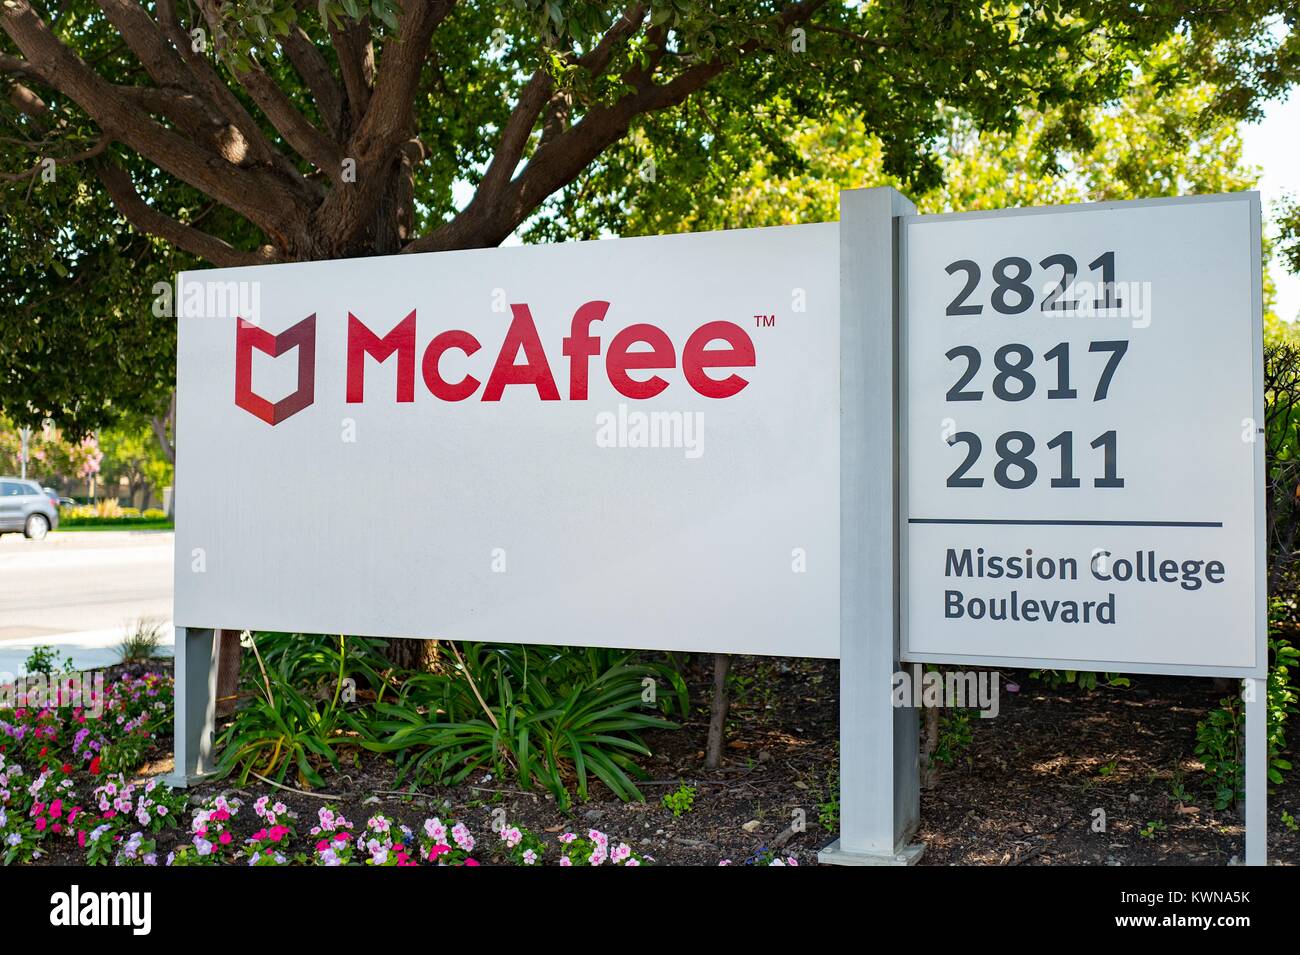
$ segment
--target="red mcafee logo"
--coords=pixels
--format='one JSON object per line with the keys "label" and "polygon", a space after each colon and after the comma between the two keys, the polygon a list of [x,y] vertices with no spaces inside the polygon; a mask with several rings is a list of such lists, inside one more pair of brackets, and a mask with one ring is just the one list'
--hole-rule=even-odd
{"label": "red mcafee logo", "polygon": [[[511,323],[484,383],[469,372],[449,382],[440,368],[443,356],[452,349],[471,359],[483,346],[469,331],[453,329],[436,334],[419,357],[418,368],[426,388],[434,397],[451,402],[467,400],[483,389],[479,401],[499,402],[507,386],[532,386],[541,401],[558,401],[562,398],[528,305],[513,303]],[[311,404],[314,396],[315,314],[277,336],[239,319],[237,331],[236,404],[273,425]],[[736,373],[711,375],[711,370],[755,367],[755,346],[746,331],[732,322],[713,321],[696,328],[681,348],[681,372],[688,385],[705,398],[724,399],[741,392],[750,382]],[[653,324],[637,323],[620,330],[610,341],[604,362],[606,376],[616,392],[629,399],[651,399],[669,387],[670,381],[655,372],[678,368],[678,350],[666,332]],[[366,357],[380,364],[396,355],[396,402],[414,402],[417,371],[417,314],[413,309],[383,336],[374,333],[356,314],[348,313],[346,357],[346,402],[364,402]],[[562,354],[568,358],[568,399],[587,400],[590,360],[602,354],[602,343],[591,327],[604,320],[611,303],[593,300],[576,309],[568,335],[561,340]],[[299,387],[293,394],[274,405],[253,393],[251,386],[252,348],[276,356],[299,346]],[[725,347],[709,347],[715,342],[723,342]]]}
{"label": "red mcafee logo", "polygon": [[[312,314],[302,321],[276,335],[270,333],[242,319],[237,319],[236,352],[235,404],[273,426],[312,404],[314,395],[316,315]],[[252,353],[255,348],[275,358],[296,347],[298,351],[298,384],[294,392],[274,404],[252,391]]]}

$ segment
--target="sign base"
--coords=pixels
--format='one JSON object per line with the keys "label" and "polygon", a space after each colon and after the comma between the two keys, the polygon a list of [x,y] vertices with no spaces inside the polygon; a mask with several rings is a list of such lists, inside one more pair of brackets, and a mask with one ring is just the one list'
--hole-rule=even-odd
{"label": "sign base", "polygon": [[917,842],[904,845],[891,854],[854,852],[841,849],[841,840],[837,839],[818,852],[817,860],[820,864],[850,866],[910,866],[918,863],[925,851],[925,844]]}

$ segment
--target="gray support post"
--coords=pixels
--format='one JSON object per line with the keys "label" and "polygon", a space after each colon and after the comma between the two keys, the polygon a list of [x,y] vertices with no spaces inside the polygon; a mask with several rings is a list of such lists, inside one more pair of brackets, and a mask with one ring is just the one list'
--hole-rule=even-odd
{"label": "gray support post", "polygon": [[171,786],[186,787],[213,771],[213,746],[215,723],[218,642],[214,630],[176,627],[175,678],[174,771],[166,780]]}
{"label": "gray support post", "polygon": [[1245,864],[1252,866],[1267,865],[1267,767],[1268,763],[1267,744],[1267,680],[1247,677],[1244,688],[1246,717],[1245,724]]}
{"label": "gray support post", "polygon": [[840,838],[818,854],[821,863],[902,865],[916,862],[924,848],[910,841],[919,820],[918,725],[916,708],[892,706],[892,678],[898,667],[899,614],[898,431],[899,216],[915,213],[914,204],[892,187],[842,192],[840,227],[841,418],[840,769]]}

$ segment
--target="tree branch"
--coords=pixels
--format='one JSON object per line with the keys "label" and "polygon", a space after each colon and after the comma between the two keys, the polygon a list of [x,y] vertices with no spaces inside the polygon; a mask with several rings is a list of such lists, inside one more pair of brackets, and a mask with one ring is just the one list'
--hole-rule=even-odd
{"label": "tree branch", "polygon": [[341,156],[338,146],[312,125],[274,81],[259,65],[236,73],[239,82],[292,149],[331,179],[338,181],[341,174]]}
{"label": "tree branch", "polygon": [[216,237],[173,219],[146,203],[139,194],[126,171],[111,160],[105,159],[98,162],[96,171],[114,205],[130,223],[143,233],[161,237],[177,246],[218,266],[236,266],[264,264],[277,260],[267,247],[255,253],[244,252]]}
{"label": "tree branch", "polygon": [[329,23],[328,29],[339,64],[347,95],[349,124],[351,129],[355,129],[368,107],[374,80],[374,51],[370,39],[369,20],[368,16],[357,22],[348,24],[340,29]]}
{"label": "tree branch", "polygon": [[[93,145],[84,151],[65,157],[50,157],[56,166],[80,162],[99,156],[111,145],[112,139],[108,136],[103,136]],[[11,182],[24,181],[37,175],[45,168],[43,161],[30,169],[21,173],[0,173],[0,179]]]}
{"label": "tree branch", "polygon": [[329,135],[336,143],[344,140],[344,96],[326,60],[307,34],[295,24],[281,41],[282,46],[298,74],[307,85],[325,124]]}
{"label": "tree branch", "polygon": [[[646,38],[658,41],[646,67],[629,70],[623,76],[634,90],[611,104],[595,104],[578,123],[561,132],[554,131],[540,144],[518,176],[485,192],[481,186],[465,209],[431,233],[408,244],[402,252],[419,252],[496,246],[510,235],[546,198],[575,179],[602,152],[625,135],[636,116],[677,106],[725,70],[728,63],[719,59],[690,66],[665,83],[654,83],[654,73],[664,56],[664,34],[652,27]],[[810,17],[826,0],[808,0],[788,6],[775,21],[780,32]],[[733,51],[740,57],[760,47],[754,40]]]}
{"label": "tree branch", "polygon": [[222,113],[240,133],[249,145],[250,156],[281,169],[289,164],[273,147],[249,112],[222,79],[208,57],[193,49],[193,39],[177,19],[173,0],[157,0],[158,17],[163,30],[190,70],[201,91],[205,93],[213,107]]}
{"label": "tree branch", "polygon": [[55,89],[72,99],[94,119],[101,128],[170,174],[204,192],[249,219],[286,249],[304,241],[306,218],[288,182],[270,170],[240,167],[145,115],[51,33],[25,0],[6,0],[0,7],[0,23],[28,60],[41,63]]}
{"label": "tree branch", "polygon": [[149,75],[158,85],[180,87],[194,90],[194,80],[177,53],[167,42],[160,28],[141,5],[131,0],[97,0],[98,5]]}
{"label": "tree branch", "polygon": [[[454,0],[430,0],[424,3],[407,3],[399,22],[398,31],[384,46],[377,83],[361,121],[343,151],[355,164],[355,180],[332,187],[315,217],[321,232],[330,236],[335,248],[346,248],[357,236],[383,228],[385,193],[393,174],[402,175],[398,164],[408,161],[400,155],[403,145],[412,139],[414,128],[414,101],[433,32],[454,6]],[[397,221],[390,215],[386,222]]]}

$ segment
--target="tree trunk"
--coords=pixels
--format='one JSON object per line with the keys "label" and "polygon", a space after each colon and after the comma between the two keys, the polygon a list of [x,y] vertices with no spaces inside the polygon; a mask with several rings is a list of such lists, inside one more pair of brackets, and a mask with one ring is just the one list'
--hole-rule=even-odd
{"label": "tree trunk", "polygon": [[215,714],[219,717],[232,715],[236,708],[242,652],[240,641],[241,630],[218,630],[218,665]]}
{"label": "tree trunk", "polygon": [[940,715],[938,707],[926,706],[922,708],[922,736],[919,756],[920,772],[920,785],[922,789],[931,789],[938,780],[938,768],[933,758],[938,744],[940,729]]}
{"label": "tree trunk", "polygon": [[386,656],[395,668],[408,671],[425,672],[430,670],[437,658],[437,640],[395,638],[387,641]]}
{"label": "tree trunk", "polygon": [[729,654],[714,654],[714,678],[711,707],[711,713],[706,746],[705,769],[714,770],[720,768],[724,741],[725,727],[729,706],[729,699],[727,687],[727,678],[731,667],[732,659]]}
{"label": "tree trunk", "polygon": [[[175,421],[176,395],[174,389],[170,395],[168,411],[165,416],[151,416],[151,426],[164,456],[169,463],[175,464],[174,426]],[[170,429],[173,433],[168,435]]]}

